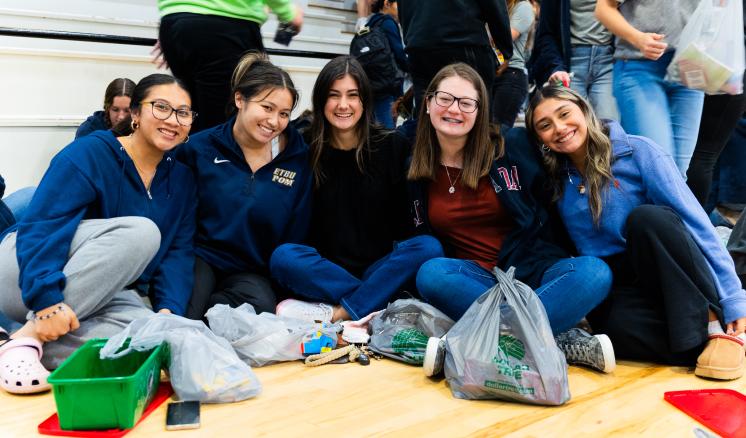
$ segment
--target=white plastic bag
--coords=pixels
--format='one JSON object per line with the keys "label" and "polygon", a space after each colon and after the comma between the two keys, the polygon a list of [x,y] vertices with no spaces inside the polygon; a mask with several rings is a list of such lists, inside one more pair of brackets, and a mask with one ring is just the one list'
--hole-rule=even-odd
{"label": "white plastic bag", "polygon": [[206,316],[214,333],[228,340],[240,358],[251,366],[262,366],[277,362],[298,360],[305,358],[300,349],[304,336],[310,335],[319,330],[324,334],[335,339],[341,327],[337,325],[325,325],[321,328],[319,324],[295,319],[279,317],[274,314],[264,312],[258,315],[250,304],[243,304],[235,309],[223,304],[217,304],[207,311]]}
{"label": "white plastic bag", "polygon": [[169,373],[172,386],[180,400],[195,401],[206,403],[223,403],[239,401],[256,396],[261,392],[261,384],[249,366],[242,362],[226,340],[217,336],[201,321],[190,320],[176,315],[155,314],[149,317],[136,320],[129,324],[122,332],[111,338],[100,351],[101,359],[120,357],[132,351],[144,351],[149,350],[166,341],[170,352]]}
{"label": "white plastic bag", "polygon": [[667,70],[666,80],[680,83],[690,88],[702,90],[709,94],[717,94],[726,93],[735,95],[743,92],[743,75],[746,62],[745,58],[743,20],[743,0],[702,0],[682,31],[674,57]]}
{"label": "white plastic bag", "polygon": [[515,268],[511,267],[506,274],[496,267],[493,272],[499,282],[477,299],[446,335],[445,375],[454,397],[465,399],[502,399],[542,405],[561,405],[570,399],[567,366],[564,355],[557,346],[543,305],[532,289],[514,278]]}

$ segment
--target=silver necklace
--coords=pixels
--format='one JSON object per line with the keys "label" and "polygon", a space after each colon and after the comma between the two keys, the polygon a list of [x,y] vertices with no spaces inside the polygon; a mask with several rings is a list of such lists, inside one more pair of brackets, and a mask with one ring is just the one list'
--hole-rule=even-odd
{"label": "silver necklace", "polygon": [[[450,186],[448,190],[449,194],[451,194],[455,193],[455,184],[453,180],[452,181],[448,170],[448,166],[445,166],[447,165],[440,163],[444,166],[449,182]],[[456,183],[457,182],[459,177],[460,177],[461,171],[461,169],[455,179]]]}

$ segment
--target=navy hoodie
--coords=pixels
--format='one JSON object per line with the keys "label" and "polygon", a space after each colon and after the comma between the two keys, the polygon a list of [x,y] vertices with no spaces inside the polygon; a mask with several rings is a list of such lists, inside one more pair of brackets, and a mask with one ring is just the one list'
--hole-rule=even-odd
{"label": "navy hoodie", "polygon": [[101,130],[108,130],[109,128],[106,123],[104,111],[96,111],[90,116],[80,125],[76,131],[75,138],[76,139],[89,134],[96,131]]}
{"label": "navy hoodie", "polygon": [[213,267],[224,273],[250,272],[268,276],[268,261],[275,248],[282,243],[298,243],[304,240],[309,227],[311,194],[313,186],[307,146],[298,132],[291,127],[284,129],[288,139],[285,149],[270,162],[253,173],[233,135],[235,117],[227,122],[191,136],[189,141],[178,148],[176,158],[192,168],[197,182],[199,199],[195,253]]}
{"label": "navy hoodie", "polygon": [[[489,172],[489,178],[500,202],[509,213],[515,222],[515,228],[506,237],[498,255],[498,266],[505,271],[512,266],[516,267],[516,278],[534,288],[539,288],[544,271],[560,259],[570,257],[574,249],[555,207],[551,203],[551,194],[538,148],[530,142],[526,130],[522,128],[513,128],[506,133],[504,154],[494,161]],[[428,218],[428,185],[427,180],[411,181],[410,192],[414,225],[418,233],[434,234]]]}
{"label": "navy hoodie", "polygon": [[89,219],[105,219],[126,216],[138,216],[150,218],[159,227],[162,245],[137,282],[138,289],[149,288],[155,310],[168,309],[179,316],[184,314],[193,286],[195,211],[195,183],[190,170],[167,153],[158,165],[148,194],[132,161],[119,142],[110,131],[98,131],[74,141],[53,158],[33,197],[25,216],[18,225],[17,254],[20,270],[20,285],[24,302],[28,308],[36,311],[64,301],[65,274],[61,271],[67,262],[71,242],[80,222]]}

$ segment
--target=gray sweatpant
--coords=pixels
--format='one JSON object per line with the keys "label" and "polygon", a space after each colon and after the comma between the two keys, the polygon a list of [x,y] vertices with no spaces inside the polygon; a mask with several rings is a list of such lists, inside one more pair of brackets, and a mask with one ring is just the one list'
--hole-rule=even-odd
{"label": "gray sweatpant", "polygon": [[[151,220],[141,217],[117,217],[119,218],[85,220],[81,222],[72,240],[68,260],[63,269],[66,279],[66,285],[63,291],[64,302],[74,310],[80,322],[80,328],[54,341],[45,344],[42,362],[48,369],[54,369],[76,349],[87,340],[93,338],[107,338],[119,332],[133,320],[151,315],[152,311],[145,306],[136,291],[124,289],[137,280],[158,250],[160,243],[160,233],[157,227]],[[16,254],[16,232],[7,235],[0,244],[0,311],[12,319],[23,323],[34,316],[23,303],[19,286],[19,270]]]}

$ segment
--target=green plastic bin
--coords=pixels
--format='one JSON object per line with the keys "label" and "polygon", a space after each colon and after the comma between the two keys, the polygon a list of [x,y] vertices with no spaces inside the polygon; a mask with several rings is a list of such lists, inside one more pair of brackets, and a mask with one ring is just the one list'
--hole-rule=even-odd
{"label": "green plastic bin", "polygon": [[137,422],[157,391],[160,381],[160,371],[166,346],[162,345],[150,351],[130,353],[120,358],[111,360],[100,360],[99,351],[106,344],[107,339],[92,339],[79,348],[52,373],[47,380],[52,385],[59,418],[60,427],[65,430],[110,429],[116,428],[125,429],[132,428]]}

